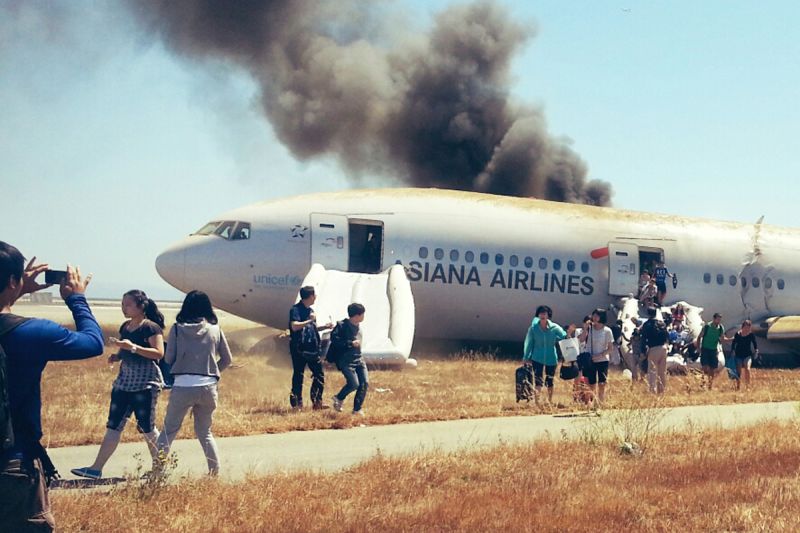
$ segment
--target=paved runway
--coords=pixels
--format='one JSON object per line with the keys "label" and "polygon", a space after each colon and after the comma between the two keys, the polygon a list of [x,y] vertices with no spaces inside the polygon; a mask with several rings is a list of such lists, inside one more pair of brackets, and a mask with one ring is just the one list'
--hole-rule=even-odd
{"label": "paved runway", "polygon": [[[359,427],[342,430],[322,430],[221,438],[217,439],[221,461],[221,477],[232,480],[239,480],[250,474],[262,475],[277,472],[307,469],[314,471],[333,471],[357,464],[379,453],[393,456],[437,450],[445,451],[492,446],[501,443],[525,442],[545,438],[576,437],[596,416],[537,415]],[[752,424],[765,420],[787,420],[798,417],[798,402],[695,406],[666,409],[659,424],[659,431],[678,429],[687,425],[728,428]],[[75,478],[68,472],[71,468],[90,465],[94,458],[98,445],[50,449],[50,455],[65,479]],[[201,475],[206,474],[206,465],[199,443],[195,440],[175,441],[173,449],[179,458],[176,474]],[[104,471],[104,477],[121,476],[126,471],[134,471],[137,465],[134,454],[148,457],[144,442],[121,444]],[[600,416],[608,418],[619,416],[619,411],[606,411]]]}

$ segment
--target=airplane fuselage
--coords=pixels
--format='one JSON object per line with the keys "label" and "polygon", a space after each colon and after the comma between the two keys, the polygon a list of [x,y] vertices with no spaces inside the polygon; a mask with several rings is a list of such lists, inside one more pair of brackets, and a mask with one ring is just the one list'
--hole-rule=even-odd
{"label": "airplane fuselage", "polygon": [[180,290],[202,289],[224,310],[269,325],[285,329],[289,308],[310,265],[318,261],[329,269],[375,271],[400,263],[406,267],[415,299],[417,336],[429,338],[505,341],[522,339],[537,305],[551,305],[556,323],[578,322],[595,307],[606,307],[637,290],[641,265],[663,260],[678,280],[676,288],[668,281],[667,303],[685,301],[723,315],[726,326],[734,327],[746,317],[756,321],[771,317],[800,314],[800,230],[757,224],[743,224],[462,192],[418,189],[384,189],[315,194],[264,202],[228,212],[213,220],[247,222],[246,238],[230,239],[234,226],[221,237],[215,234],[189,236],[161,255],[156,263],[161,276]]}

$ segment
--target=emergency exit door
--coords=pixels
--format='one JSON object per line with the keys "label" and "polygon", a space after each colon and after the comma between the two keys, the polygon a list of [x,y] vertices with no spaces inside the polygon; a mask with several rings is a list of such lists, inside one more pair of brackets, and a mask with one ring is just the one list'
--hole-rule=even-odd
{"label": "emergency exit door", "polygon": [[333,270],[348,271],[349,244],[348,246],[349,234],[348,218],[343,215],[333,215],[317,213],[311,213],[311,263],[318,263],[323,265],[326,269]]}
{"label": "emergency exit door", "polygon": [[617,243],[611,242],[608,247],[609,253],[609,294],[615,296],[627,296],[631,295],[636,296],[638,292],[638,282],[639,274],[638,270],[639,258],[639,253],[638,246],[634,244],[624,243]]}

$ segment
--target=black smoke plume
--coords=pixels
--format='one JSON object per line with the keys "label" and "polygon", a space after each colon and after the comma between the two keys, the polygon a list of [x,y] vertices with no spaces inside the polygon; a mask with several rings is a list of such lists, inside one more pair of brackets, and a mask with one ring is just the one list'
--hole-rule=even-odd
{"label": "black smoke plume", "polygon": [[384,4],[354,0],[154,0],[128,3],[141,21],[177,53],[188,58],[222,60],[243,67],[259,82],[261,104],[278,137],[300,160],[333,154],[352,178],[370,173],[386,175],[408,184],[602,205],[610,203],[611,189],[607,182],[586,181],[587,166],[565,141],[549,135],[542,110],[510,101],[510,65],[512,57],[534,33],[532,28],[514,22],[503,8],[489,1],[453,6],[437,15],[430,34],[385,38]]}

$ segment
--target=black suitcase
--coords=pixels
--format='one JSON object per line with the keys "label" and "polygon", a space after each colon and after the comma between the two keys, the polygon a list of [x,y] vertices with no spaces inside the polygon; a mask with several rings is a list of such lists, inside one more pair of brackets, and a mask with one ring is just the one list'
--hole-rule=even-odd
{"label": "black suitcase", "polygon": [[522,366],[516,369],[516,401],[520,403],[521,399],[529,402],[534,397],[533,386],[533,375],[532,368],[528,366]]}

